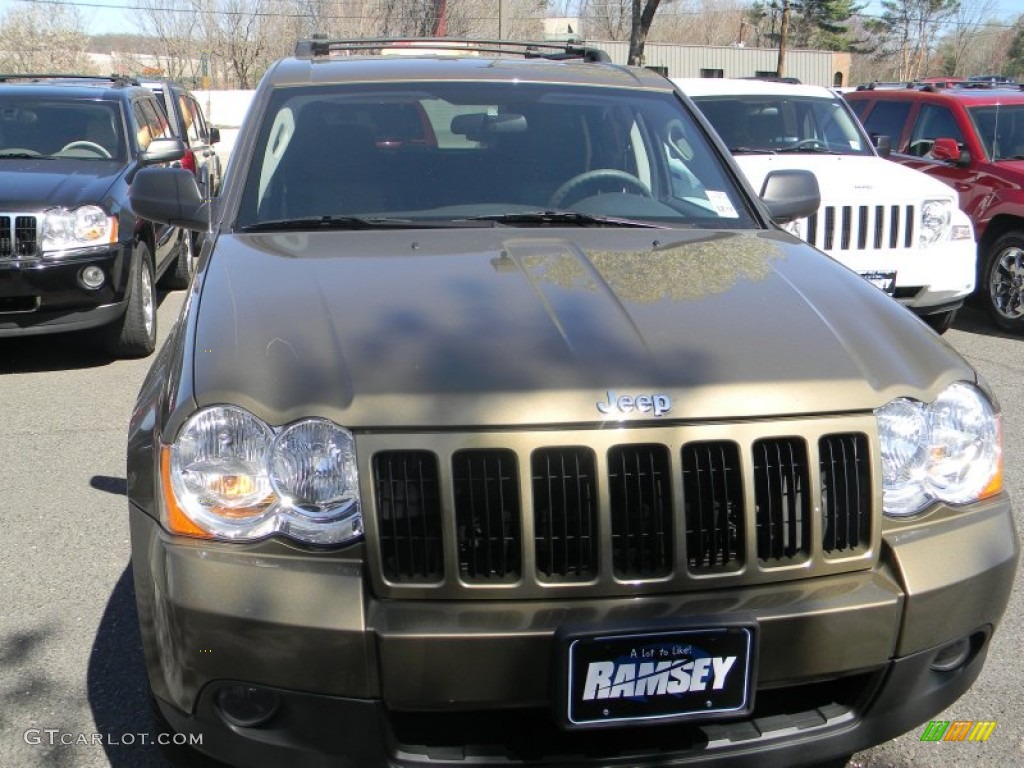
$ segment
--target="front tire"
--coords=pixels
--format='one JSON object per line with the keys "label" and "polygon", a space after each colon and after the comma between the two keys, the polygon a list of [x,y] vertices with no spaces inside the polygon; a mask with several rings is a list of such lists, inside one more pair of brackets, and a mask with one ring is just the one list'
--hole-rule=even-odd
{"label": "front tire", "polygon": [[941,335],[948,331],[952,324],[957,314],[957,310],[950,310],[942,312],[936,313],[923,316],[922,319],[935,331]]}
{"label": "front tire", "polygon": [[134,247],[130,281],[130,293],[126,310],[120,318],[105,329],[105,345],[109,353],[115,357],[128,358],[146,357],[155,350],[157,331],[156,295],[153,263],[148,246],[143,242],[139,242]]}
{"label": "front tire", "polygon": [[1002,329],[1016,333],[1024,333],[1024,233],[1010,232],[998,238],[987,252],[978,287],[983,302],[993,322]]}
{"label": "front tire", "polygon": [[162,285],[167,288],[173,290],[187,289],[194,273],[199,249],[199,238],[190,230],[184,230],[178,246],[178,253],[172,267],[166,271],[162,279]]}

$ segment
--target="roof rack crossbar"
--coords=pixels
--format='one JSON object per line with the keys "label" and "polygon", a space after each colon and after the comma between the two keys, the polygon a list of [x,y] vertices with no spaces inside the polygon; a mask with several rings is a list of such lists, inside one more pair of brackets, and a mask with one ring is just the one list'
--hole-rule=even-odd
{"label": "roof rack crossbar", "polygon": [[138,79],[132,76],[115,74],[108,75],[86,74],[42,73],[11,73],[9,74],[0,74],[0,82],[7,82],[15,80],[41,81],[48,80],[74,80],[110,82],[119,86],[139,84]]}
{"label": "roof rack crossbar", "polygon": [[589,62],[611,62],[610,57],[604,50],[578,42],[530,42],[489,39],[424,37],[327,39],[314,36],[311,40],[300,40],[296,45],[295,58],[306,59],[325,57],[335,53],[378,53],[383,49],[392,48],[438,50],[517,55],[526,58],[543,58],[553,60],[579,59]]}

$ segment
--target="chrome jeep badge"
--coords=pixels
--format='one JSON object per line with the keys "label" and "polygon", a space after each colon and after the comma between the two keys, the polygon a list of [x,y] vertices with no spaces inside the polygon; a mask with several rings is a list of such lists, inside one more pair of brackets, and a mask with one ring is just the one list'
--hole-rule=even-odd
{"label": "chrome jeep badge", "polygon": [[636,412],[643,413],[652,413],[656,417],[660,417],[666,414],[671,410],[672,404],[671,399],[668,395],[659,393],[636,395],[618,395],[613,391],[609,390],[606,395],[607,401],[597,401],[596,407],[604,415],[624,415]]}

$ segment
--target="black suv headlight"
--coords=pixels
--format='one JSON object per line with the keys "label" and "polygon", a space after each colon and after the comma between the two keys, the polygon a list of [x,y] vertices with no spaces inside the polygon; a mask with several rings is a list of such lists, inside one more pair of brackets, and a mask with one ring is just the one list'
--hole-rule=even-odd
{"label": "black suv headlight", "polygon": [[174,533],[239,541],[260,539],[278,533],[309,544],[334,545],[357,539],[363,531],[354,442],[351,432],[326,419],[310,418],[274,429],[241,407],[217,406],[198,411],[185,423],[173,444],[164,448],[162,471],[164,485],[165,525]]}
{"label": "black suv headlight", "polygon": [[876,410],[882,456],[884,513],[901,517],[918,513],[935,501],[957,504],[965,504],[997,494],[1002,488],[1001,418],[986,395],[973,384],[958,382],[945,388],[933,403],[925,403],[905,398],[899,398]]}
{"label": "black suv headlight", "polygon": [[60,208],[49,209],[43,213],[39,243],[40,251],[45,255],[53,256],[65,251],[116,243],[118,235],[118,222],[116,217],[108,215],[101,207],[94,205],[86,205],[74,209]]}

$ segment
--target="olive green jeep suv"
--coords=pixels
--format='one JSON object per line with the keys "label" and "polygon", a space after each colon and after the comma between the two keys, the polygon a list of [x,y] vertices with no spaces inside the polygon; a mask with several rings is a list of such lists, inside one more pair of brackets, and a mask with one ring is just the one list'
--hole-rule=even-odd
{"label": "olive green jeep suv", "polygon": [[833,760],[911,729],[956,701],[978,676],[1009,595],[1018,557],[1017,537],[1003,484],[999,406],[977,373],[920,320],[868,282],[776,226],[817,210],[818,186],[806,171],[772,171],[757,197],[693,104],[667,80],[649,71],[612,65],[601,52],[586,47],[432,41],[417,55],[379,56],[392,41],[315,41],[269,69],[257,92],[217,200],[205,201],[187,169],[142,170],[130,192],[140,215],[208,232],[184,312],[143,385],[129,430],[128,483],[135,591],[154,705],[167,728],[202,736],[201,750],[237,766],[546,766],[797,765]]}

